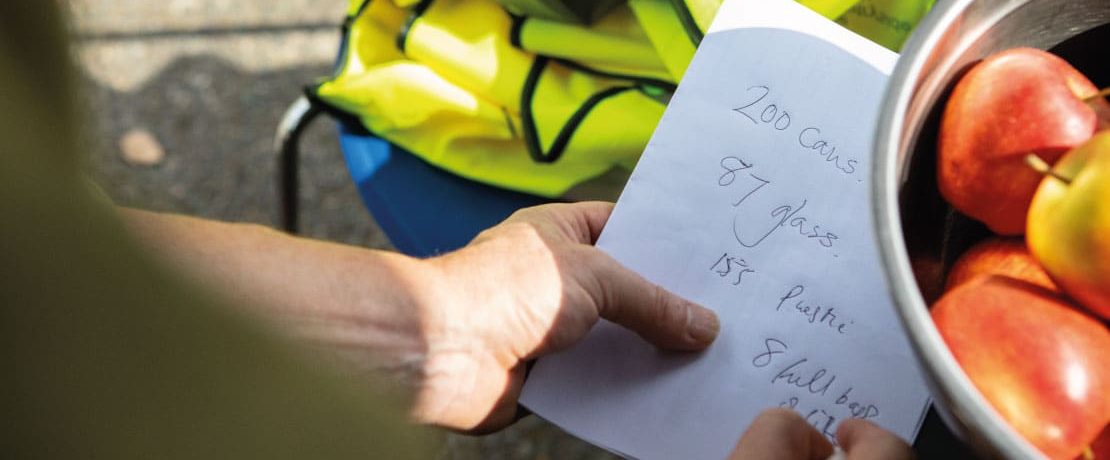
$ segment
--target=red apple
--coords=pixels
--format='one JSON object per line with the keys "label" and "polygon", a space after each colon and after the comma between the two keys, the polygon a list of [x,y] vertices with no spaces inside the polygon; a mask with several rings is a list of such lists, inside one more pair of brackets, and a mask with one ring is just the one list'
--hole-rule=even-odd
{"label": "red apple", "polygon": [[1023,239],[1010,237],[992,237],[978,243],[963,253],[950,270],[946,282],[946,290],[950,290],[963,283],[980,275],[990,274],[1001,275],[1026,281],[1053,291],[1058,290],[1055,284],[1039,263],[1030,253]]}
{"label": "red apple", "polygon": [[1062,297],[1046,289],[1023,281],[996,275],[986,275],[966,282],[945,294],[931,309],[932,318],[952,353],[972,382],[1000,415],[1019,433],[1050,458],[1070,460],[1084,451],[1110,421],[1110,331],[1098,320],[1074,308]]}
{"label": "red apple", "polygon": [[1032,253],[1065,293],[1105,319],[1110,319],[1110,130],[1101,132],[1060,159],[1037,190],[1028,214],[1028,232],[1026,240]]}
{"label": "red apple", "polygon": [[1004,235],[1018,235],[1024,233],[1028,207],[1041,176],[1024,164],[1024,157],[1032,152],[1051,165],[1065,152],[1090,138],[1100,124],[1096,108],[1107,105],[1103,98],[1088,99],[1098,94],[1098,89],[1081,73],[1061,58],[1044,51],[1028,48],[1016,48],[994,54],[974,66],[957,84],[945,107],[940,127],[938,153],[938,180],[940,191],[950,204],[963,213],[985,223],[993,232]]}

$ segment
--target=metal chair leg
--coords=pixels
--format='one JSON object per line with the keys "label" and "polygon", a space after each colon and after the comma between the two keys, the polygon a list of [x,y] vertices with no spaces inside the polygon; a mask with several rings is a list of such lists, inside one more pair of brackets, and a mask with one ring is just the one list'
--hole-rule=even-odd
{"label": "metal chair leg", "polygon": [[315,105],[306,96],[301,96],[288,107],[279,124],[275,137],[275,148],[278,154],[278,161],[277,165],[281,223],[284,230],[289,233],[294,234],[298,233],[299,209],[299,144],[300,136],[304,129],[321,113],[321,109]]}

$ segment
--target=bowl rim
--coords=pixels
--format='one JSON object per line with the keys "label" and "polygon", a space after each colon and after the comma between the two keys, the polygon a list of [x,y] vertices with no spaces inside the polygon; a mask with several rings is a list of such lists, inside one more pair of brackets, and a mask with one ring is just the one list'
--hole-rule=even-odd
{"label": "bowl rim", "polygon": [[[947,424],[981,453],[1008,458],[1044,458],[1040,452],[1009,426],[980,393],[963,371],[933,324],[928,308],[915,279],[904,240],[900,212],[899,193],[902,182],[902,159],[908,159],[910,145],[915,141],[922,124],[907,126],[907,117],[919,89],[919,79],[930,59],[932,50],[937,47],[952,24],[957,24],[974,0],[957,0],[948,2],[938,2],[930,14],[926,16],[906,43],[891,76],[881,106],[874,139],[872,178],[873,223],[887,287],[907,336]],[[995,2],[978,0],[999,8],[996,20],[1032,0]]]}

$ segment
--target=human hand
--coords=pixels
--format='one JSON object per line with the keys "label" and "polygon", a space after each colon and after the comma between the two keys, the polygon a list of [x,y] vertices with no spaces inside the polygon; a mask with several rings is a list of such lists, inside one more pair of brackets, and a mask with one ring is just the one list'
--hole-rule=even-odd
{"label": "human hand", "polygon": [[[736,460],[827,460],[833,455],[834,449],[830,442],[794,411],[782,408],[766,410],[758,416],[739,441],[730,458]],[[913,459],[914,455],[909,445],[891,433],[869,422],[858,419],[846,419],[837,428],[836,438],[846,460],[888,460]]]}
{"label": "human hand", "polygon": [[714,341],[720,326],[713,312],[677,297],[628,270],[593,246],[612,210],[611,203],[554,204],[521,210],[499,225],[480,234],[466,248],[428,261],[442,280],[432,298],[433,311],[424,313],[428,346],[424,380],[418,392],[414,413],[419,421],[477,433],[499,429],[515,421],[527,361],[569,347],[583,337],[601,317],[631,329],[656,346],[676,350],[701,350]]}

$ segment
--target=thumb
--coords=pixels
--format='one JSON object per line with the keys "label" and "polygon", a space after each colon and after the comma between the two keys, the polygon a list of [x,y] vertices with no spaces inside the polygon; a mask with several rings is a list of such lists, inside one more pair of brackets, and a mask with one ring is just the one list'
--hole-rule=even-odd
{"label": "thumb", "polygon": [[678,350],[702,350],[714,341],[720,329],[719,320],[714,312],[684,299],[647,280],[624,267],[603,252],[594,250],[588,264],[587,274],[590,278],[587,283],[582,283],[595,301],[600,316],[635,332],[648,341],[662,348]]}

